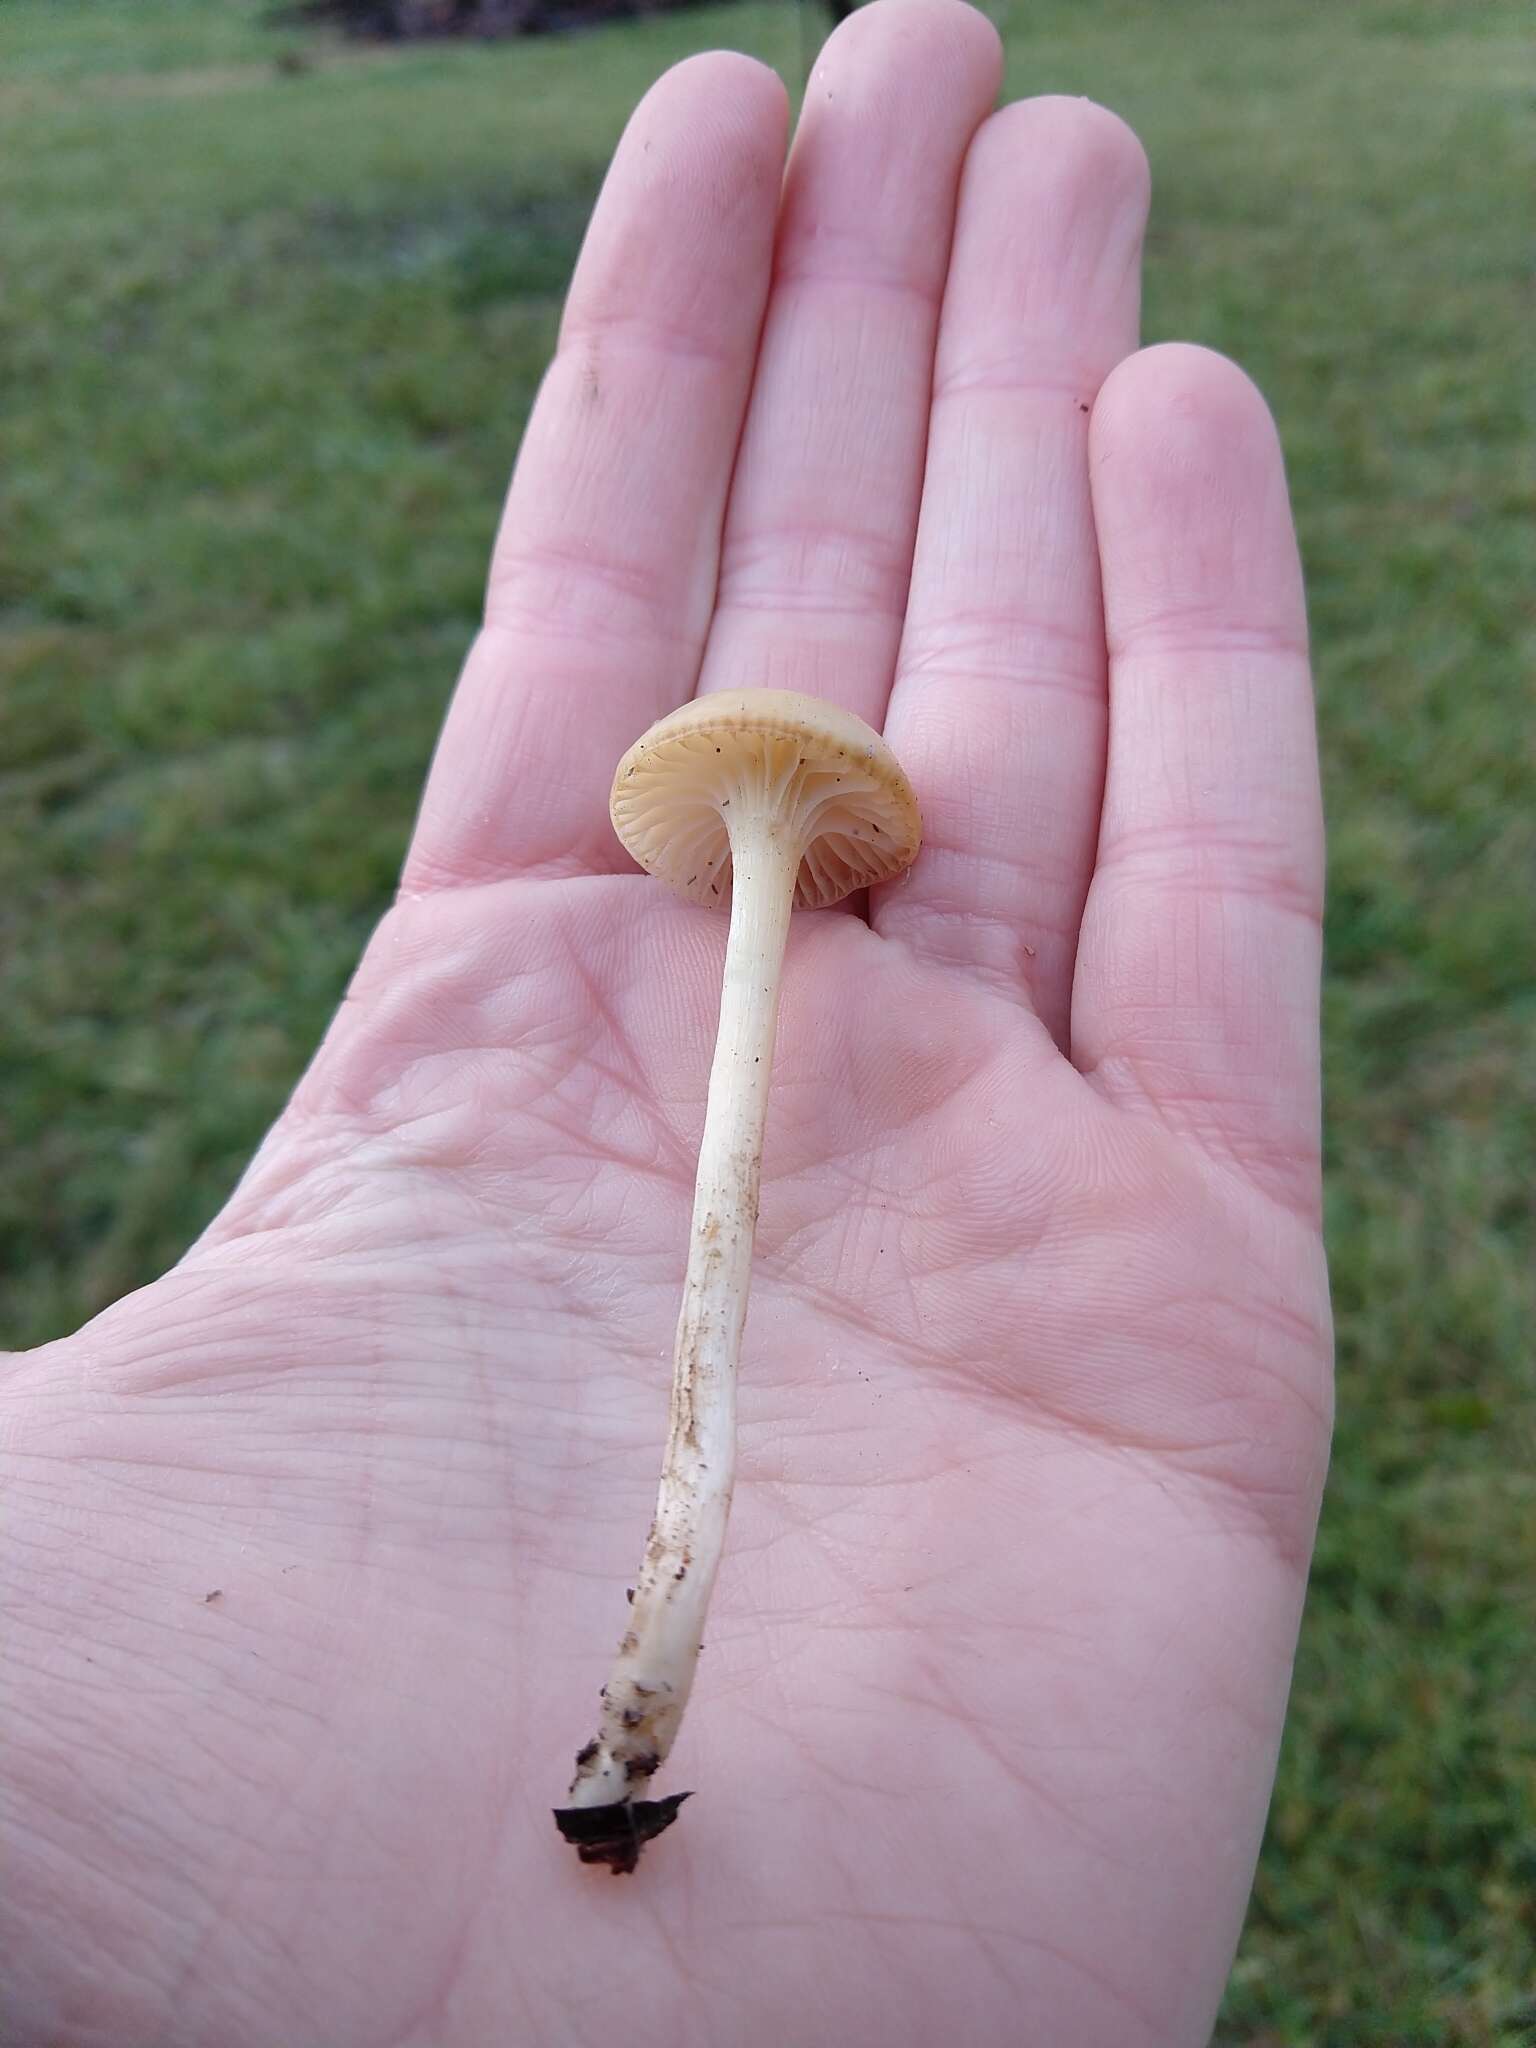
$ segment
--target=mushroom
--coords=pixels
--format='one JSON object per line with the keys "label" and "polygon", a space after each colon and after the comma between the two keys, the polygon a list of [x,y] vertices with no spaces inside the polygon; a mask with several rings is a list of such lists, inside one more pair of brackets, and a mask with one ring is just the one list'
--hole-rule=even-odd
{"label": "mushroom", "polygon": [[753,690],[697,698],[653,726],[626,754],[615,775],[610,812],[618,836],[639,863],[697,905],[731,907],[717,1041],[710,1077],[674,1363],[668,1437],[656,1510],[595,1737],[578,1754],[567,1807],[555,1810],[556,1825],[584,1862],[632,1872],[644,1844],[672,1822],[687,1793],[653,1801],[642,1796],[673,1745],[693,1683],[707,1606],[719,1563],[734,1479],[736,1378],[749,1286],[781,969],[793,905],[818,909],[901,872],[918,852],[921,819],[909,782],[883,739],[860,719],[825,702],[788,692]]}

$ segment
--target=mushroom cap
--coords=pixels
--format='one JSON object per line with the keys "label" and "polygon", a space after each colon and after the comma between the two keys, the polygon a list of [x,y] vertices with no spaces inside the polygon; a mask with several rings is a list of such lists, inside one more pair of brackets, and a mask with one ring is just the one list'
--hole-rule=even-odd
{"label": "mushroom cap", "polygon": [[610,811],[616,833],[637,862],[693,902],[718,907],[728,901],[732,857],[726,823],[731,807],[780,819],[803,847],[794,902],[805,908],[822,908],[863,887],[890,879],[909,864],[920,846],[921,818],[911,785],[884,739],[858,717],[825,701],[790,692],[759,689],[707,695],[691,701],[653,725],[624,756],[615,775]]}

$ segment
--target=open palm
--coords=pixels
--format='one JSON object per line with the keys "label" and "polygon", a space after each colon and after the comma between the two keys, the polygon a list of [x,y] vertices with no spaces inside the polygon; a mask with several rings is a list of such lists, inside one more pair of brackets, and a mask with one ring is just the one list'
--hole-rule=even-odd
{"label": "open palm", "polygon": [[[223,1215],[172,1275],[11,1370],[11,1616],[0,2027],[7,2041],[280,2048],[572,2043],[1197,2044],[1206,2036],[1237,1934],[1268,1796],[1327,1440],[1327,1300],[1317,1224],[1316,996],[1320,851],[1302,606],[1278,452],[1262,402],[1233,368],[1194,349],[1135,350],[1145,167],[1129,132],[1086,102],[1029,100],[990,117],[999,57],[984,18],[947,0],[880,0],[838,32],[814,75],[782,198],[783,92],[758,65],[717,55],[672,71],[636,113],[599,204],[499,538],[487,616],[444,732],[402,889],[310,1074]],[[578,1867],[550,1824],[605,1675],[650,1511],[726,924],[629,869],[604,815],[612,764],[649,721],[696,690],[761,684],[829,694],[886,730],[925,807],[918,865],[866,907],[799,917],[789,947],[745,1362],[737,1503],[691,1716],[659,1789],[700,1795],[627,1882]]]}

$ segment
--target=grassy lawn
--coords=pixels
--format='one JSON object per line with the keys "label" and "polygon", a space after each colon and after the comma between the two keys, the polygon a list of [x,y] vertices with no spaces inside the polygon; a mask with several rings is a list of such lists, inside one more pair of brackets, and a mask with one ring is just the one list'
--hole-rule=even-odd
{"label": "grassy lawn", "polygon": [[[725,40],[800,74],[803,28],[788,4],[677,16],[558,43],[363,53],[267,27],[235,0],[6,0],[0,15],[0,533],[0,1271],[8,1342],[54,1336],[171,1262],[218,1204],[303,1063],[392,884],[437,723],[474,622],[496,509],[602,163],[635,96],[677,54]],[[1536,78],[1523,0],[1008,0],[1009,89],[1092,92],[1139,126],[1157,172],[1147,326],[1240,355],[1270,394],[1289,452],[1313,599],[1332,834],[1328,988],[1330,1227],[1340,1335],[1340,1429],[1288,1739],[1258,1891],[1218,2037],[1226,2048],[1484,2048],[1536,2041],[1536,1217],[1535,767],[1530,736],[1533,373],[1527,196],[1536,180]],[[300,46],[316,61],[291,76],[273,58]]]}

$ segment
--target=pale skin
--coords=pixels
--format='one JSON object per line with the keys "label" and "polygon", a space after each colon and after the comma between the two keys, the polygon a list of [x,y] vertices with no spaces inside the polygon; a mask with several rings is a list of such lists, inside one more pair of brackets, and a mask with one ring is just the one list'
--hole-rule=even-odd
{"label": "pale skin", "polygon": [[[1318,1215],[1319,810],[1301,592],[1276,436],[1259,395],[1226,361],[1183,346],[1135,352],[1146,165],[1129,131],[1086,101],[1029,100],[992,114],[1000,67],[991,27],[952,0],[879,0],[838,33],[815,74],[780,205],[785,96],[755,63],[713,55],[669,73],[638,109],[604,190],[510,494],[479,636],[451,708],[403,881],[323,1049],[228,1207],[178,1268],[71,1338],[11,1361],[4,1384],[0,2032],[9,2043],[480,2048],[486,2043],[1202,2044],[1244,1914],[1277,1749],[1327,1444],[1329,1333]],[[788,948],[743,1374],[739,1484],[698,1682],[667,1782],[699,1794],[630,1879],[580,1867],[549,1824],[576,1732],[591,1718],[652,1496],[725,928],[631,868],[605,818],[613,764],[650,721],[695,690],[757,684],[832,694],[885,731],[922,799],[926,843],[908,879],[852,909],[797,917]]]}

